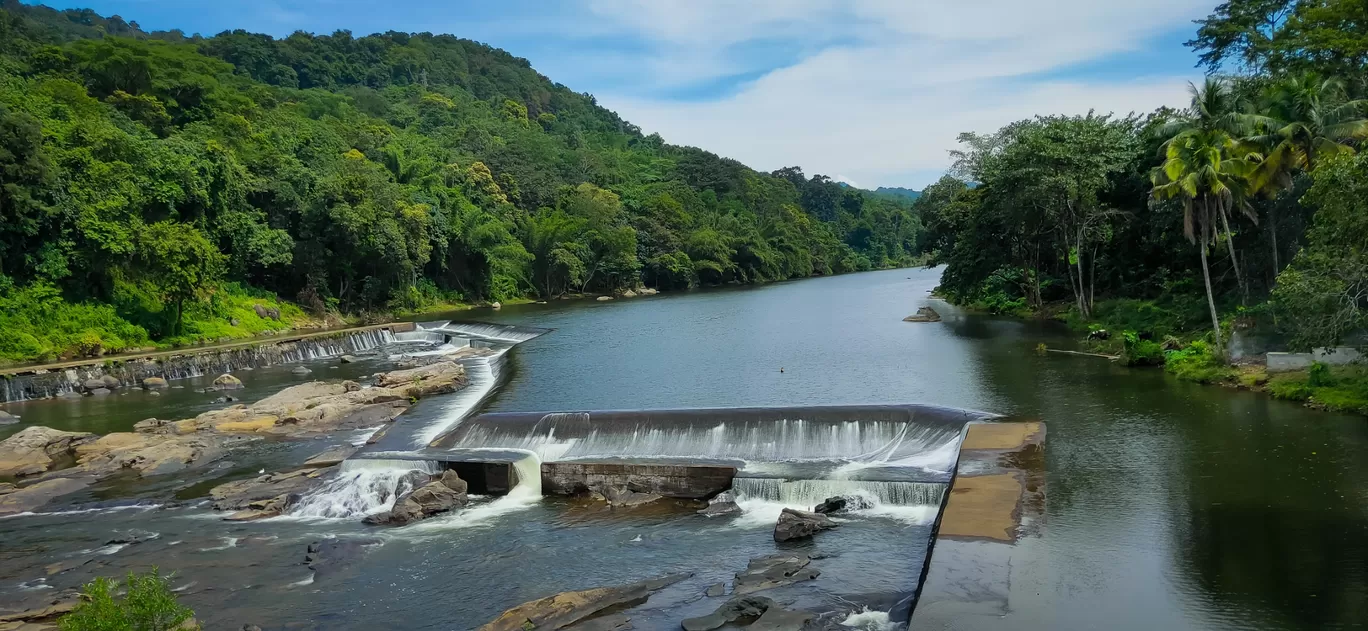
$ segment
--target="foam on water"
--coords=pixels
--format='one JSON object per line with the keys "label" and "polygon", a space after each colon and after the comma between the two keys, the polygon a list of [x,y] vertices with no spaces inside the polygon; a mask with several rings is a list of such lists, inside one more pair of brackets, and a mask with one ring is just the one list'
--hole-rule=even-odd
{"label": "foam on water", "polygon": [[739,526],[773,525],[784,508],[810,511],[827,498],[841,496],[858,499],[858,507],[846,513],[854,516],[887,518],[911,524],[927,524],[935,520],[946,485],[938,483],[861,481],[840,479],[788,480],[765,478],[736,478],[733,482],[733,491],[742,514],[734,523]]}
{"label": "foam on water", "polygon": [[864,631],[896,631],[906,628],[903,624],[890,621],[890,616],[888,612],[867,609],[852,613],[839,624],[843,626]]}
{"label": "foam on water", "polygon": [[525,457],[512,463],[517,480],[515,485],[507,495],[486,503],[475,504],[464,509],[446,515],[424,520],[402,529],[400,533],[421,535],[459,528],[467,528],[489,524],[496,518],[529,508],[542,500],[540,460],[535,453],[528,452]]}
{"label": "foam on water", "polygon": [[430,461],[408,460],[351,459],[342,463],[337,474],[322,486],[306,495],[290,512],[289,516],[297,518],[351,518],[362,517],[392,509],[397,497],[413,489],[415,479],[421,475],[428,476],[440,472],[438,463]]}

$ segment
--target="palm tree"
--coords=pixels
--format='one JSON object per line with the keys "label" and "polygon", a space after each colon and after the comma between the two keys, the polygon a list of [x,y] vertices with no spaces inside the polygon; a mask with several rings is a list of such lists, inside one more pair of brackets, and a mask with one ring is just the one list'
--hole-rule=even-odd
{"label": "palm tree", "polygon": [[[1348,100],[1344,81],[1335,78],[1323,79],[1312,72],[1274,84],[1265,94],[1263,108],[1266,113],[1252,120],[1262,132],[1246,140],[1263,148],[1262,159],[1251,175],[1251,183],[1254,189],[1271,197],[1292,186],[1293,176],[1297,171],[1310,172],[1322,160],[1330,156],[1355,152],[1352,144],[1368,138],[1368,100]],[[1270,231],[1275,275],[1280,270],[1274,207],[1270,206]]]}
{"label": "palm tree", "polygon": [[[1242,111],[1244,105],[1238,97],[1229,81],[1208,76],[1201,87],[1189,82],[1190,104],[1186,111],[1162,127],[1159,133],[1170,139],[1162,147],[1166,157],[1173,143],[1197,135],[1206,136],[1214,145],[1219,145],[1224,156],[1243,158],[1250,157],[1252,147],[1238,140],[1256,131],[1259,118]],[[1257,222],[1257,216],[1248,202],[1249,188],[1245,183],[1232,180],[1228,189],[1229,203],[1219,204],[1212,219],[1220,221],[1220,230],[1213,224],[1211,228],[1213,241],[1220,231],[1224,231],[1224,238],[1243,301],[1247,302],[1249,292],[1233,246],[1234,236],[1230,228],[1229,212],[1237,208],[1252,221]],[[1190,228],[1187,235],[1191,240],[1193,236]]]}
{"label": "palm tree", "polygon": [[1182,198],[1184,213],[1184,232],[1188,239],[1199,246],[1206,294],[1212,322],[1217,356],[1224,358],[1222,336],[1214,299],[1207,257],[1207,247],[1216,240],[1217,225],[1235,205],[1249,173],[1251,162],[1236,155],[1235,142],[1227,133],[1218,129],[1191,129],[1180,133],[1165,144],[1165,162],[1152,173],[1153,196],[1164,199]]}

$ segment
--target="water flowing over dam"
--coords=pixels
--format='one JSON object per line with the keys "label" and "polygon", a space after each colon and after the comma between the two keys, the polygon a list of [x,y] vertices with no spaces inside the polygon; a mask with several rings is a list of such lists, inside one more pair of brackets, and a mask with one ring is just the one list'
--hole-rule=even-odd
{"label": "water flowing over dam", "polygon": [[808,509],[831,496],[849,496],[864,508],[876,511],[896,507],[924,508],[934,515],[955,464],[965,424],[993,417],[984,413],[922,405],[526,413],[490,413],[465,417],[486,394],[478,386],[498,379],[496,373],[477,383],[474,376],[466,399],[415,419],[344,464],[342,476],[302,504],[298,511],[321,517],[357,516],[385,510],[409,473],[456,469],[465,478],[475,478],[471,492],[576,494],[603,486],[622,486],[630,490],[698,500],[730,490],[742,507],[774,512],[783,507]]}

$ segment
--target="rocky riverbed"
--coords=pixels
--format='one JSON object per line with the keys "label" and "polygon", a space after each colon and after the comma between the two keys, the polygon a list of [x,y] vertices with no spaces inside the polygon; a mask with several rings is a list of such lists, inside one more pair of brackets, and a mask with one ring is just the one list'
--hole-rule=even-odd
{"label": "rocky riverbed", "polygon": [[[0,479],[14,480],[0,485],[0,516],[36,510],[57,498],[119,474],[146,477],[203,472],[243,442],[267,439],[295,440],[366,428],[388,425],[418,399],[457,391],[469,383],[463,366],[450,358],[375,375],[372,384],[363,385],[355,381],[328,382],[317,381],[296,385],[252,404],[238,404],[179,420],[148,419],[138,423],[132,432],[119,432],[98,436],[90,433],[61,431],[41,426],[30,426],[0,443]],[[219,388],[232,389],[241,385],[229,374],[215,380]],[[316,480],[320,473],[314,470],[300,480]]]}

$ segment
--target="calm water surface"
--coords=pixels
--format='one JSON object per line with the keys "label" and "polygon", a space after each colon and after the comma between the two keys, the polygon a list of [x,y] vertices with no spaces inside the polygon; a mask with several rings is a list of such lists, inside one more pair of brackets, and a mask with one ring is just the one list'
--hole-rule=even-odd
{"label": "calm water surface", "polygon": [[[1351,629],[1368,623],[1368,420],[1311,411],[1254,394],[1178,383],[1157,370],[1130,370],[1101,360],[1035,355],[1036,343],[1067,344],[1054,328],[952,313],[940,324],[904,324],[938,280],[937,270],[895,270],[738,289],[605,302],[564,302],[461,314],[457,317],[556,329],[512,351],[507,381],[486,407],[503,411],[923,402],[979,409],[1048,422],[1047,568],[1033,568],[1035,594],[1013,602],[1043,629]],[[46,565],[103,544],[113,530],[161,532],[140,558],[133,547],[100,557],[112,571],[153,561],[184,571],[189,602],[226,628],[246,622],[311,620],[321,628],[370,628],[385,622],[408,628],[466,628],[455,622],[562,589],[577,589],[683,569],[700,573],[686,588],[665,597],[675,615],[702,607],[682,595],[738,570],[745,558],[769,549],[767,525],[700,525],[690,515],[661,513],[611,521],[564,502],[549,501],[522,511],[488,517],[480,527],[395,535],[346,575],[299,586],[303,543],[328,533],[371,532],[350,524],[286,523],[227,525],[191,511],[120,511],[94,527],[75,515],[0,519],[0,604],[26,594]],[[818,539],[835,552],[822,593],[787,593],[799,604],[840,598],[878,606],[908,587],[927,526],[869,519]],[[79,408],[82,428],[175,414],[124,398],[122,411]],[[63,402],[42,402],[18,413],[58,425]],[[163,403],[193,410],[204,403],[189,392]],[[286,385],[289,376],[258,373],[262,389]],[[211,550],[226,538],[239,540],[231,550]]]}

